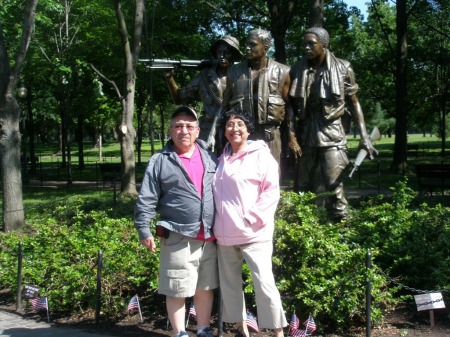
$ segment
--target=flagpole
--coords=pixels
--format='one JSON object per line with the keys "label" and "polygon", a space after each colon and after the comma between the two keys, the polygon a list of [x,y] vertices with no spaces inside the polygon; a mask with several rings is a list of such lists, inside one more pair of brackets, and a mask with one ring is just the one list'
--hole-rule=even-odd
{"label": "flagpole", "polygon": [[136,296],[138,307],[139,312],[141,321],[141,323],[143,323],[143,319],[141,310],[140,305],[139,299],[137,293]]}
{"label": "flagpole", "polygon": [[[291,324],[289,324],[288,332],[287,335],[290,336],[291,328]],[[295,315],[295,311],[294,309],[293,315]],[[292,316],[291,319],[292,321]]]}
{"label": "flagpole", "polygon": [[48,299],[49,298],[45,297],[46,305],[47,314],[48,324],[49,322],[49,310]]}
{"label": "flagpole", "polygon": [[189,321],[190,314],[190,310],[189,309],[186,322],[185,327],[186,328],[187,328]]}
{"label": "flagpole", "polygon": [[307,324],[305,326],[305,336],[308,336],[308,321],[309,322],[311,315],[311,313],[310,313],[306,322],[307,322]]}

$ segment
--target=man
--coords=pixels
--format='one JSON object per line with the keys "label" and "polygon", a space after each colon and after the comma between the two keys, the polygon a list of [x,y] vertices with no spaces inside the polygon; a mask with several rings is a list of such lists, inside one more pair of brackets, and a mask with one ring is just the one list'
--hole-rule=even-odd
{"label": "man", "polygon": [[162,150],[150,158],[145,174],[135,209],[135,225],[142,245],[155,252],[156,244],[151,232],[150,223],[159,213],[159,218],[156,224],[156,234],[161,237],[159,279],[158,292],[166,296],[166,305],[169,319],[176,337],[189,336],[185,331],[185,298],[193,296],[197,315],[197,336],[202,337],[213,337],[213,332],[209,325],[213,300],[213,289],[218,288],[218,272],[216,247],[212,231],[214,216],[214,207],[212,191],[212,180],[217,164],[217,157],[207,150],[204,142],[197,139],[200,131],[196,112],[188,107],[182,106],[173,113],[170,124],[170,134],[171,138]]}
{"label": "man", "polygon": [[305,50],[305,58],[294,64],[291,70],[292,83],[290,93],[298,122],[298,133],[297,138],[300,142],[302,153],[299,163],[296,188],[302,191],[311,191],[315,193],[324,193],[325,197],[317,199],[320,205],[325,206],[331,219],[338,221],[347,217],[347,207],[348,203],[345,198],[342,180],[342,175],[349,162],[347,154],[347,140],[342,119],[345,113],[346,106],[361,135],[360,147],[367,150],[371,158],[373,158],[373,148],[369,137],[367,133],[362,110],[356,95],[359,86],[355,83],[354,72],[349,62],[335,57],[328,49],[329,41],[329,34],[324,28],[315,27],[307,30],[304,36],[303,42]]}
{"label": "man", "polygon": [[[271,37],[270,32],[260,29],[255,29],[249,32],[246,43],[247,60],[230,67],[228,71],[226,92],[224,98],[225,111],[235,108],[252,113],[256,127],[255,132],[251,135],[251,139],[260,139],[265,141],[269,147],[272,154],[280,165],[282,147],[280,127],[284,121],[289,123],[290,114],[288,108],[288,95],[290,82],[289,67],[268,58],[267,53],[271,45]],[[300,148],[297,143],[293,129],[289,136],[289,146],[297,157],[300,153]]]}
{"label": "man", "polygon": [[201,121],[200,128],[201,126],[200,139],[208,141],[208,146],[214,151],[215,143],[215,119],[220,112],[223,101],[223,95],[226,84],[227,69],[236,61],[240,60],[242,56],[239,46],[239,41],[230,35],[226,35],[214,42],[210,48],[210,53],[217,61],[207,68],[201,70],[200,74],[187,84],[184,88],[180,89],[175,81],[173,71],[164,72],[165,77],[172,97],[177,104],[188,104],[199,101],[203,103],[204,112]]}

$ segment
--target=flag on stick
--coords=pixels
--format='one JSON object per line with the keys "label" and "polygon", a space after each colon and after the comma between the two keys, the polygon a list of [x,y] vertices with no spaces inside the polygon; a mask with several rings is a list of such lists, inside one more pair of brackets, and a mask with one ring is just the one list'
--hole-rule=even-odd
{"label": "flag on stick", "polygon": [[189,315],[192,316],[196,321],[197,316],[196,315],[196,311],[195,307],[194,302],[191,302],[189,311]]}
{"label": "flag on stick", "polygon": [[298,329],[298,328],[300,324],[299,320],[295,313],[296,312],[294,312],[291,318],[289,325],[289,329],[290,331],[294,331],[294,330]]}
{"label": "flag on stick", "polygon": [[139,311],[141,322],[143,322],[143,320],[140,305],[137,293],[136,295],[135,295],[131,298],[127,307],[126,312],[127,314],[131,312],[136,309]]}
{"label": "flag on stick", "polygon": [[291,334],[292,334],[292,337],[302,337],[307,336],[306,334],[306,330],[300,329],[297,329],[293,330]]}
{"label": "flag on stick", "polygon": [[34,309],[37,310],[44,309],[48,310],[48,306],[47,297],[43,297],[43,298],[36,297],[31,299],[31,303]]}
{"label": "flag on stick", "polygon": [[195,321],[197,320],[196,311],[194,304],[194,302],[192,301],[189,308],[186,324],[186,328],[189,322],[189,318],[192,317]]}
{"label": "flag on stick", "polygon": [[30,299],[33,309],[36,310],[40,310],[45,309],[47,313],[47,319],[49,323],[49,315],[48,302],[47,297],[41,297],[43,298],[37,297]]}
{"label": "flag on stick", "polygon": [[250,311],[247,311],[247,318],[246,323],[248,327],[249,328],[254,331],[257,332],[259,332],[259,330],[256,318],[255,317]]}
{"label": "flag on stick", "polygon": [[312,334],[317,328],[316,324],[312,315],[310,314],[308,318],[303,324],[306,326],[306,330],[307,334],[308,335]]}

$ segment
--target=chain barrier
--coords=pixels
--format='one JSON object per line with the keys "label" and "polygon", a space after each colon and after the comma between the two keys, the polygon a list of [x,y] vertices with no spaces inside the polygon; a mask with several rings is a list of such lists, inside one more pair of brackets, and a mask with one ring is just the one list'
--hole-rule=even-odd
{"label": "chain barrier", "polygon": [[441,293],[449,291],[450,289],[446,288],[434,290],[422,290],[407,286],[397,281],[393,278],[388,275],[382,270],[379,268],[376,269],[380,272],[381,276],[382,275],[391,282],[396,285],[404,289],[408,290],[412,292],[421,294],[436,293]]}
{"label": "chain barrier", "polygon": [[418,304],[416,304],[417,308],[421,307],[422,306],[426,306],[436,303],[443,302],[443,296],[442,298],[432,301],[422,303]]}

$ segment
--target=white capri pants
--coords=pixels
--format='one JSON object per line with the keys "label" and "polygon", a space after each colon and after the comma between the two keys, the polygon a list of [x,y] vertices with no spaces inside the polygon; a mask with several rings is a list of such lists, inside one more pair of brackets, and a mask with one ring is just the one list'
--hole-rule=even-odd
{"label": "white capri pants", "polygon": [[272,268],[272,256],[273,248],[272,241],[267,241],[235,246],[217,246],[218,252],[220,287],[222,293],[223,309],[222,317],[224,322],[235,323],[247,320],[245,302],[242,286],[243,282],[242,277],[242,270],[243,260],[245,260],[251,270],[254,286],[257,307],[258,325],[261,328],[273,329],[287,326],[287,322],[283,308],[279,292],[275,284]]}

